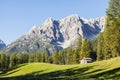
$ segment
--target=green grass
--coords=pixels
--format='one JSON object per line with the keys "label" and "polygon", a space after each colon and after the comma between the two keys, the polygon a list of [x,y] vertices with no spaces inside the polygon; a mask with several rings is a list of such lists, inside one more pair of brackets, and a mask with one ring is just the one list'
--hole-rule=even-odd
{"label": "green grass", "polygon": [[16,66],[17,67],[11,70],[6,73],[2,74],[0,74],[0,80],[120,80],[120,57],[117,58],[115,58],[108,60],[100,61],[92,63],[87,64],[67,65],[57,65],[45,63],[32,63],[24,64]]}

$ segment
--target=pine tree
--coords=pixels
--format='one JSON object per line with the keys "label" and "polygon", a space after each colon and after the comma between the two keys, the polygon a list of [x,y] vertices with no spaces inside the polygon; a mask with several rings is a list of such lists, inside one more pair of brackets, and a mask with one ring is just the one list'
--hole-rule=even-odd
{"label": "pine tree", "polygon": [[3,51],[0,55],[0,70],[7,70],[9,67],[9,55],[4,53]]}
{"label": "pine tree", "polygon": [[23,53],[22,56],[22,63],[28,63],[29,59],[29,54],[27,53]]}
{"label": "pine tree", "polygon": [[79,37],[77,44],[77,48],[75,49],[77,49],[79,54],[80,54],[82,43],[82,37]]}
{"label": "pine tree", "polygon": [[97,49],[97,60],[103,60],[104,59],[103,48],[103,41],[104,43],[103,33],[102,33],[98,36]]}
{"label": "pine tree", "polygon": [[66,64],[66,54],[65,50],[60,50],[59,53],[59,64]]}
{"label": "pine tree", "polygon": [[17,59],[18,61],[17,56],[17,54],[16,53],[12,53],[12,55],[10,57],[10,66],[9,64],[10,68],[11,68],[17,65]]}
{"label": "pine tree", "polygon": [[49,57],[47,52],[43,54],[46,56],[44,56],[45,58],[45,62],[48,63],[49,61]]}
{"label": "pine tree", "polygon": [[22,64],[23,63],[22,60],[22,54],[20,53],[21,54],[17,54],[17,60],[18,58],[17,63],[18,64]]}
{"label": "pine tree", "polygon": [[59,64],[59,56],[58,51],[54,51],[56,52],[53,52],[52,57],[54,65],[55,64]]}
{"label": "pine tree", "polygon": [[104,33],[104,53],[105,59],[108,59],[112,57],[116,57],[120,55],[120,0],[110,0],[108,8],[106,12],[107,15],[106,20],[106,27]]}
{"label": "pine tree", "polygon": [[5,68],[6,70],[9,69],[10,60],[10,56],[7,54],[5,54]]}
{"label": "pine tree", "polygon": [[80,55],[81,59],[84,57],[90,57],[92,51],[90,41],[85,38],[83,41],[82,47],[81,50],[81,54]]}
{"label": "pine tree", "polygon": [[74,64],[78,64],[80,61],[80,56],[82,44],[82,37],[80,36],[78,40],[76,49],[73,51],[73,62]]}
{"label": "pine tree", "polygon": [[[34,62],[34,56],[35,55],[31,54],[29,56],[29,60],[30,64],[32,62]],[[42,60],[41,59],[41,61],[42,61]]]}
{"label": "pine tree", "polygon": [[39,52],[35,52],[33,53],[34,57],[34,62],[40,62],[41,60],[41,54]]}
{"label": "pine tree", "polygon": [[5,68],[5,62],[6,54],[5,56],[4,52],[2,52],[1,57],[1,69],[4,70]]}
{"label": "pine tree", "polygon": [[73,52],[72,45],[67,49],[66,60],[66,64],[73,64]]}
{"label": "pine tree", "polygon": [[76,49],[73,53],[73,63],[75,64],[79,64],[80,62],[80,53],[78,49]]}

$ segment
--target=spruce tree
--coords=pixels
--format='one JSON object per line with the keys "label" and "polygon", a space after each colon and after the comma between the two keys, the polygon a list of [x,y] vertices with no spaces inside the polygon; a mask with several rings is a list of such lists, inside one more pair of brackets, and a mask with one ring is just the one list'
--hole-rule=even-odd
{"label": "spruce tree", "polygon": [[84,57],[90,57],[92,51],[90,41],[85,38],[83,41],[83,43],[81,49],[81,54],[80,55],[81,59]]}
{"label": "spruce tree", "polygon": [[1,57],[1,69],[4,70],[5,68],[5,62],[6,54],[5,56],[4,52],[2,52]]}
{"label": "spruce tree", "polygon": [[120,55],[120,0],[110,0],[109,3],[108,10],[107,8],[106,15],[107,13],[106,20],[106,27],[104,33],[104,53],[105,59],[108,59],[112,57],[116,57]]}
{"label": "spruce tree", "polygon": [[75,64],[79,64],[80,62],[80,54],[79,50],[76,49],[73,54],[73,63]]}
{"label": "spruce tree", "polygon": [[10,68],[11,68],[17,65],[17,60],[18,60],[17,58],[17,54],[16,53],[12,53],[12,55],[10,57],[10,65],[9,63]]}
{"label": "spruce tree", "polygon": [[52,58],[54,64],[59,64],[59,56],[58,51],[55,51],[54,53],[53,51]]}
{"label": "spruce tree", "polygon": [[43,54],[46,56],[44,56],[45,58],[45,62],[48,63],[49,61],[49,57],[47,52]]}
{"label": "spruce tree", "polygon": [[102,33],[98,36],[97,49],[97,60],[103,60],[104,59],[103,48],[103,44],[104,46],[103,41],[104,43],[103,33]]}
{"label": "spruce tree", "polygon": [[34,62],[40,62],[41,60],[41,54],[38,52],[34,52]]}
{"label": "spruce tree", "polygon": [[66,54],[65,50],[60,50],[59,53],[59,64],[66,64]]}
{"label": "spruce tree", "polygon": [[66,64],[73,64],[73,52],[72,45],[67,49],[66,60]]}

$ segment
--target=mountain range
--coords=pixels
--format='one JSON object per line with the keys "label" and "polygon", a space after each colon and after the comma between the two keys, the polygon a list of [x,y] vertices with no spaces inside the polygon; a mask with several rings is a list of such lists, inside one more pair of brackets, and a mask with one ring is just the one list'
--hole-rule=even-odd
{"label": "mountain range", "polygon": [[32,53],[36,51],[41,52],[47,52],[51,54],[54,50],[59,50],[67,48],[71,45],[75,45],[77,41],[80,36],[82,37],[86,37],[86,38],[91,40],[92,39],[96,37],[100,32],[104,31],[105,26],[105,17],[103,17],[92,19],[87,19],[80,17],[76,14],[74,14],[59,20],[53,20],[51,17],[45,20],[45,22],[39,26],[33,26],[27,33],[16,40],[10,44],[6,46],[3,50],[4,51],[8,53],[14,53],[12,52],[23,53]]}

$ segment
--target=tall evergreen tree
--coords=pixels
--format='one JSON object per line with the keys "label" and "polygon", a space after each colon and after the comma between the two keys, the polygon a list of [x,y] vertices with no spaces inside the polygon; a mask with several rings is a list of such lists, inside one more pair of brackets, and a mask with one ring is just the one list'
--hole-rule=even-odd
{"label": "tall evergreen tree", "polygon": [[102,33],[98,36],[97,49],[97,60],[103,60],[104,59],[103,48],[103,44],[104,46],[103,41],[104,43],[103,33]]}
{"label": "tall evergreen tree", "polygon": [[91,55],[92,50],[91,47],[90,41],[85,38],[83,41],[82,47],[81,50],[81,54],[80,55],[81,59],[84,57],[90,57]]}
{"label": "tall evergreen tree", "polygon": [[17,54],[16,53],[12,53],[12,55],[10,57],[10,65],[9,63],[10,68],[15,66],[16,64],[17,66],[17,59],[18,61],[17,56]]}
{"label": "tall evergreen tree", "polygon": [[82,37],[80,36],[77,43],[77,46],[73,53],[73,62],[74,64],[78,64],[80,61],[80,56],[82,44]]}
{"label": "tall evergreen tree", "polygon": [[73,53],[73,63],[75,64],[79,64],[80,62],[80,54],[79,50],[76,49]]}
{"label": "tall evergreen tree", "polygon": [[46,56],[44,56],[45,58],[45,62],[48,63],[49,61],[49,57],[47,52],[43,54]]}
{"label": "tall evergreen tree", "polygon": [[120,54],[120,0],[110,0],[109,3],[108,10],[107,8],[106,15],[107,13],[106,22],[106,27],[104,33],[104,53],[105,59],[110,59],[108,58],[119,56]]}
{"label": "tall evergreen tree", "polygon": [[66,64],[73,64],[73,50],[72,45],[67,49],[66,58]]}
{"label": "tall evergreen tree", "polygon": [[52,57],[54,65],[55,64],[59,64],[59,56],[58,51],[54,51],[56,52],[53,52]]}
{"label": "tall evergreen tree", "polygon": [[66,54],[65,50],[61,50],[60,52],[59,50],[59,64],[66,64]]}
{"label": "tall evergreen tree", "polygon": [[10,56],[7,54],[5,54],[5,69],[9,69],[10,60]]}
{"label": "tall evergreen tree", "polygon": [[40,62],[42,58],[41,59],[41,54],[38,52],[34,52],[33,56],[34,54],[34,62]]}
{"label": "tall evergreen tree", "polygon": [[6,54],[5,56],[4,52],[2,52],[1,57],[1,68],[2,70],[5,69],[5,62]]}
{"label": "tall evergreen tree", "polygon": [[31,54],[29,56],[29,60],[30,64],[32,62],[34,62],[34,56],[35,55]]}

